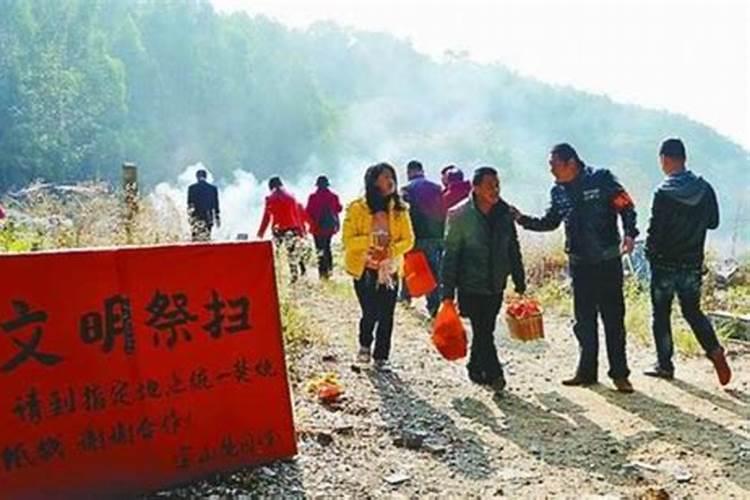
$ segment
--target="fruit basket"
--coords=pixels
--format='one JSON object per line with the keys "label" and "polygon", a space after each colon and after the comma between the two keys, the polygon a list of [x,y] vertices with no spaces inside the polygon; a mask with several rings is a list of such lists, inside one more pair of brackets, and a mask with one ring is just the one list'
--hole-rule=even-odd
{"label": "fruit basket", "polygon": [[539,303],[535,299],[522,297],[511,301],[507,306],[505,317],[509,332],[511,337],[523,341],[529,341],[544,338],[543,319],[543,310]]}

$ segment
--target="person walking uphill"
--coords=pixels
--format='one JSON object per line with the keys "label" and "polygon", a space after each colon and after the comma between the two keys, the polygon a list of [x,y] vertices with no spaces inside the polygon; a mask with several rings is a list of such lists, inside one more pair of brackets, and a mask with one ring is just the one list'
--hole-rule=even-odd
{"label": "person walking uphill", "polygon": [[526,291],[525,274],[516,230],[509,204],[499,198],[500,186],[497,171],[490,167],[482,167],[476,170],[473,179],[473,193],[470,199],[449,212],[447,232],[441,274],[441,293],[444,301],[454,302],[457,294],[460,314],[470,319],[472,330],[472,340],[469,363],[467,367],[469,377],[474,383],[491,385],[498,391],[504,389],[505,381],[501,364],[498,358],[494,341],[494,331],[508,277],[512,277],[516,292],[522,294]]}
{"label": "person walking uphill", "polygon": [[273,177],[267,182],[271,194],[266,197],[263,217],[257,235],[259,239],[263,238],[270,223],[275,244],[279,247],[283,246],[286,249],[292,283],[296,282],[301,274],[305,275],[304,250],[304,241],[306,217],[304,210],[294,197],[283,188],[283,183],[279,177]]}
{"label": "person walking uphill", "polygon": [[[411,221],[415,236],[415,242],[414,249],[423,252],[428,262],[433,275],[437,278],[440,268],[440,264],[442,257],[446,212],[443,201],[441,186],[426,179],[422,163],[412,159],[407,166],[407,175],[409,182],[403,189],[404,200],[408,203]],[[428,313],[432,318],[436,315],[440,301],[439,290],[436,289],[427,296],[427,307]],[[405,285],[401,296],[406,300],[409,295]]]}
{"label": "person walking uphill", "polygon": [[218,192],[217,188],[211,184],[207,182],[207,172],[203,169],[199,169],[196,173],[196,178],[197,182],[189,186],[188,191],[187,203],[188,213],[191,229],[191,235],[192,241],[210,241],[211,237],[211,232],[214,225],[220,227],[220,214]]}
{"label": "person walking uphill", "polygon": [[[603,319],[610,370],[608,374],[619,392],[633,392],[626,357],[625,306],[623,292],[624,281],[621,254],[632,252],[637,234],[635,206],[631,198],[609,170],[587,167],[571,145],[564,143],[553,146],[549,158],[549,164],[556,182],[551,191],[551,203],[544,216],[540,218],[523,215],[514,209],[517,223],[529,231],[550,231],[556,229],[564,220],[566,236],[566,252],[569,256],[570,272],[572,279],[575,321],[574,332],[579,343],[580,357],[575,376],[562,384],[572,386],[584,386],[596,383],[598,376],[598,314]],[[617,224],[618,214],[622,220],[625,235],[622,243]]]}
{"label": "person walking uphill", "polygon": [[652,212],[646,242],[646,253],[651,265],[651,287],[653,330],[658,360],[654,367],[644,372],[646,375],[669,379],[674,378],[673,349],[670,319],[673,297],[678,296],[683,315],[707,356],[712,361],[721,384],[725,385],[731,380],[731,371],[712,324],[700,308],[704,249],[707,230],[717,228],[719,224],[719,209],[715,192],[709,183],[686,168],[686,154],[684,145],[681,140],[673,138],[663,141],[659,154],[661,167],[666,176],[655,192],[652,205]]}
{"label": "person walking uphill", "polygon": [[306,211],[311,221],[312,231],[318,256],[318,263],[319,275],[321,279],[329,279],[333,269],[333,260],[331,248],[331,239],[339,230],[339,215],[342,209],[338,196],[329,188],[330,184],[327,176],[319,176],[316,182],[317,190],[309,196],[307,204]]}
{"label": "person walking uphill", "polygon": [[407,207],[398,195],[396,171],[390,164],[381,163],[368,168],[365,174],[365,196],[350,203],[346,209],[342,234],[346,270],[354,279],[354,287],[363,314],[359,323],[359,343],[358,362],[367,363],[374,357],[376,369],[388,371],[393,322],[401,265],[403,256],[414,245],[414,236]]}

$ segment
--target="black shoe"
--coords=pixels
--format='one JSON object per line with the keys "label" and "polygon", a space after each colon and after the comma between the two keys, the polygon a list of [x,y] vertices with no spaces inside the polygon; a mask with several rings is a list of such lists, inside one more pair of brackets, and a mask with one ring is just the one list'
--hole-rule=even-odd
{"label": "black shoe", "polygon": [[633,393],[634,389],[632,385],[627,378],[622,378],[618,379],[612,379],[617,391],[623,393]]}
{"label": "black shoe", "polygon": [[594,385],[598,383],[596,377],[591,378],[589,377],[584,377],[577,374],[573,377],[562,381],[562,384],[566,386],[587,386]]}
{"label": "black shoe", "polygon": [[663,368],[657,364],[652,367],[646,370],[642,373],[647,376],[665,379],[668,380],[672,380],[674,377],[674,371]]}
{"label": "black shoe", "polygon": [[504,390],[506,386],[506,382],[503,376],[501,376],[496,379],[490,384],[492,388],[496,393],[500,393]]}

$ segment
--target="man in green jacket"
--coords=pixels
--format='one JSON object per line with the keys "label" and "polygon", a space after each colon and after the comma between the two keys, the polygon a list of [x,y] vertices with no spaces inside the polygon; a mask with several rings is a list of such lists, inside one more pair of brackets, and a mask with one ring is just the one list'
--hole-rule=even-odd
{"label": "man in green jacket", "polygon": [[460,314],[470,319],[473,332],[470,359],[467,367],[470,380],[476,383],[493,386],[498,391],[504,389],[505,383],[501,364],[498,358],[494,342],[494,331],[508,276],[512,276],[516,292],[522,295],[525,291],[525,274],[515,224],[508,204],[499,198],[500,186],[497,171],[490,167],[481,167],[475,171],[473,179],[473,192],[472,197],[449,212],[447,233],[441,272],[441,293],[444,301],[454,301],[457,295]]}

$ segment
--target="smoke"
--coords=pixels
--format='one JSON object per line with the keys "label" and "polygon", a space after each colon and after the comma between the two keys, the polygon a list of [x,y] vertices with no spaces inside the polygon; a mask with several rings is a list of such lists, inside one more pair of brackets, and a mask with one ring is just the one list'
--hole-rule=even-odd
{"label": "smoke", "polygon": [[[215,229],[212,236],[215,241],[228,241],[237,239],[238,235],[246,234],[249,239],[254,239],[261,223],[265,201],[268,191],[266,179],[259,179],[251,172],[240,169],[233,171],[231,179],[216,179],[209,167],[200,162],[187,166],[174,183],[163,182],[157,185],[149,196],[156,207],[170,205],[184,208],[182,231],[185,239],[189,238],[190,233],[187,214],[187,188],[196,181],[196,172],[200,169],[206,170],[208,182],[216,185],[219,192],[219,199],[221,218],[221,228]],[[316,176],[304,175],[297,179],[283,179],[285,189],[304,205],[307,200],[307,195],[312,189]],[[315,161],[310,159],[311,168]],[[269,237],[270,230],[264,236]]]}

